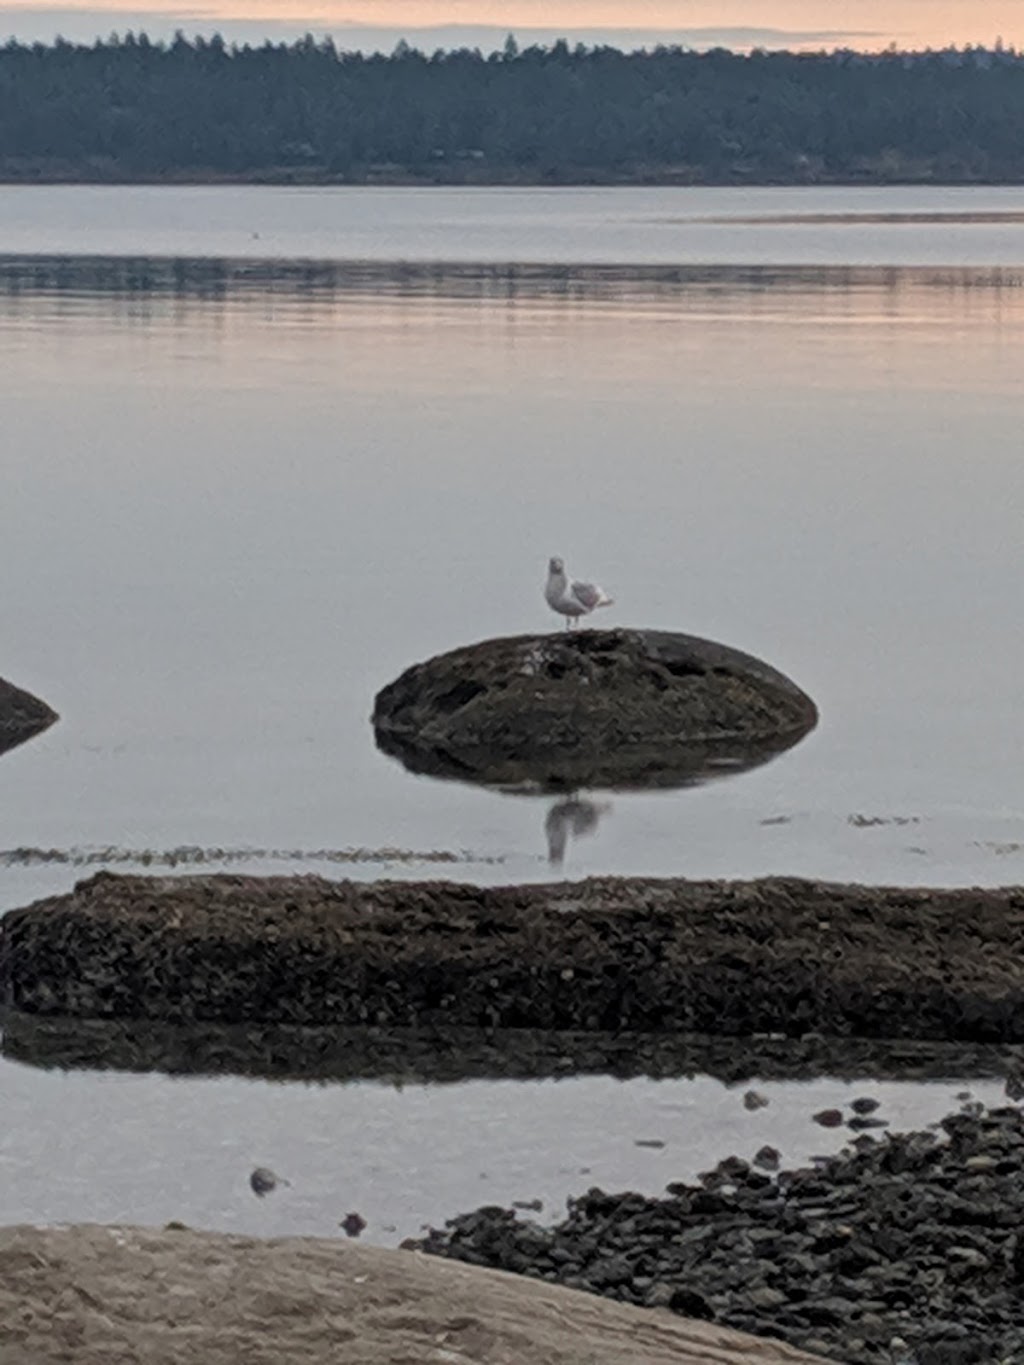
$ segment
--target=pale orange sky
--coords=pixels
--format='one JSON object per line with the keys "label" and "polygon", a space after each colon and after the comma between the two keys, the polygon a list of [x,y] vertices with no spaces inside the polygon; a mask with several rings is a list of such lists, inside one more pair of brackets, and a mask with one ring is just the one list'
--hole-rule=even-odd
{"label": "pale orange sky", "polygon": [[514,31],[528,39],[553,32],[581,41],[612,40],[620,33],[624,47],[644,41],[647,35],[664,35],[664,40],[707,46],[719,41],[734,48],[752,45],[808,47],[847,45],[877,50],[891,41],[910,47],[993,42],[997,36],[1024,48],[1024,0],[630,0],[464,0],[177,0],[5,0],[0,0],[0,31],[17,29],[32,19],[52,26],[69,17],[80,23],[92,15],[100,25],[120,16],[137,28],[147,15],[190,29],[208,29],[220,20],[274,32],[311,28],[334,31],[341,42],[347,31],[416,37],[433,28]]}

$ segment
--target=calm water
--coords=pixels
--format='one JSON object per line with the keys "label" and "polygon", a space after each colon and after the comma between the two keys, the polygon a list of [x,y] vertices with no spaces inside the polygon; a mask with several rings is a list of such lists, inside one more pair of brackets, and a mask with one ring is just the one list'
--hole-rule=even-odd
{"label": "calm water", "polygon": [[[725,876],[780,872],[869,881],[997,883],[1022,879],[1020,535],[1024,498],[1020,361],[1024,329],[1024,191],[330,191],[0,189],[0,402],[4,416],[4,497],[0,504],[0,674],[46,698],[63,716],[50,732],[0,759],[1,847],[31,851],[0,859],[0,908],[70,886],[86,859],[195,846],[216,867],[218,850],[332,854],[233,865],[345,875],[450,875],[498,882],[608,872]],[[687,630],[754,652],[793,676],[821,705],[820,729],[771,765],[693,790],[645,795],[594,793],[594,828],[548,865],[549,802],[414,778],[375,751],[368,719],[375,691],[410,662],[475,638],[556,627],[540,596],[549,554],[614,591],[609,623]],[[564,1121],[517,1089],[389,1091],[46,1074],[3,1064],[11,1132],[1,1152],[20,1217],[176,1217],[235,1226],[213,1195],[181,1196],[212,1144],[245,1180],[248,1160],[310,1170],[337,1155],[337,1112],[409,1115],[387,1160],[410,1163],[421,1106],[467,1105],[475,1142],[513,1106],[545,1144]],[[593,1131],[595,1104],[631,1162],[616,1179],[658,1185],[660,1154],[632,1147],[641,1085],[579,1080],[581,1131]],[[73,1156],[47,1158],[44,1181],[26,1177],[40,1120],[69,1106],[83,1119]],[[370,1145],[345,1157],[345,1204],[393,1208]],[[702,1162],[722,1154],[691,1082],[677,1082],[678,1133],[705,1134]],[[580,1184],[577,1158],[535,1190],[515,1166],[500,1197],[559,1196]],[[115,1169],[94,1139],[112,1104],[134,1110]],[[472,1173],[440,1210],[402,1204],[407,1220],[499,1196]],[[266,258],[350,263],[273,275]],[[123,1171],[149,1149],[133,1179],[150,1193],[130,1199]],[[28,252],[92,258],[85,262],[24,261]],[[455,854],[453,866],[415,858],[431,851]],[[167,256],[209,258],[175,270]]]}

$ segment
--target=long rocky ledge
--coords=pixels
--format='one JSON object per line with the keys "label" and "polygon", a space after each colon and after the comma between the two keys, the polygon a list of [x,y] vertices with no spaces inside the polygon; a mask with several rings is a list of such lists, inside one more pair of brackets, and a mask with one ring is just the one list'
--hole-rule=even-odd
{"label": "long rocky ledge", "polygon": [[42,1016],[314,1025],[651,1032],[918,1039],[1001,1044],[1024,1042],[1024,889],[899,889],[773,878],[748,882],[622,879],[487,888],[443,882],[357,884],[313,878],[252,878],[234,875],[157,878],[100,873],[65,894],[8,913],[0,925],[0,989],[7,1009]]}

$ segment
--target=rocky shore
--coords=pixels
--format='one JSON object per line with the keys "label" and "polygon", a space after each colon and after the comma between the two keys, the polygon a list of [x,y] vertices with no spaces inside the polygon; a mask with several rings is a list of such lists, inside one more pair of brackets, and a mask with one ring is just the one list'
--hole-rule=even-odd
{"label": "rocky shore", "polygon": [[804,1169],[776,1172],[778,1153],[760,1152],[752,1162],[730,1156],[696,1185],[671,1184],[664,1199],[592,1190],[570,1203],[568,1217],[555,1227],[542,1227],[502,1208],[488,1207],[460,1216],[414,1245],[429,1253],[582,1289],[630,1304],[668,1307],[675,1312],[765,1336],[858,1365],[991,1365],[1024,1359],[1024,1121],[1014,1105],[982,1113],[969,1106],[944,1120],[939,1131],[874,1138],[864,1131],[843,1154]]}
{"label": "rocky shore", "polygon": [[1020,888],[935,890],[867,887],[775,878],[747,882],[623,879],[488,888],[446,882],[358,883],[301,877],[144,877],[99,873],[65,894],[8,913],[0,924],[0,988],[6,1008],[36,1015],[333,1026],[558,1030],[591,1033],[702,1033],[733,1037],[772,1034],[1017,1044],[1024,1041],[1024,894]]}

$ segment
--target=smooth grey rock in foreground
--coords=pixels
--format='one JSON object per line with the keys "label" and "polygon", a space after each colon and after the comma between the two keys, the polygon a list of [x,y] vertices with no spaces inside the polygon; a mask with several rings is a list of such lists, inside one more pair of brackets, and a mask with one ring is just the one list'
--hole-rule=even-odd
{"label": "smooth grey rock in foreground", "polygon": [[693,1322],[514,1276],[397,1250],[361,1246],[341,1239],[285,1237],[263,1240],[169,1226],[165,1229],[80,1225],[48,1228],[0,1227],[0,1359],[7,1365],[241,1365],[395,1365],[399,1362],[474,1362],[478,1365],[622,1365],[821,1365],[821,1361],[776,1341],[760,1340],[713,1324]]}
{"label": "smooth grey rock in foreground", "polygon": [[52,725],[59,717],[47,704],[29,693],[0,678],[0,755]]}
{"label": "smooth grey rock in foreground", "polygon": [[680,786],[764,761],[796,742],[818,722],[815,703],[785,675],[752,656],[707,640],[671,632],[619,629],[576,631],[489,640],[455,650],[409,668],[376,696],[373,719],[378,746],[415,771],[491,784],[561,789],[589,786]]}

